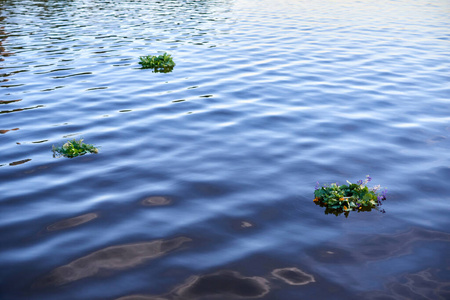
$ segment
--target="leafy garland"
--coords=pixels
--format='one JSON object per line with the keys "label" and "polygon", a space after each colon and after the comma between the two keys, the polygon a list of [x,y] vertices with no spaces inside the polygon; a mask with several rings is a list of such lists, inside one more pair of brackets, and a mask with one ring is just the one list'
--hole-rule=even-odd
{"label": "leafy garland", "polygon": [[67,142],[61,147],[58,147],[52,146],[52,150],[54,155],[54,157],[59,157],[63,156],[66,157],[71,158],[86,154],[87,153],[98,153],[98,149],[95,146],[88,144],[83,143],[83,138],[78,141],[75,139],[72,140]]}
{"label": "leafy garland", "polygon": [[[347,216],[350,211],[369,211],[372,209],[378,209],[378,207],[382,205],[382,201],[386,200],[386,196],[387,190],[385,189],[381,190],[379,185],[369,189],[366,185],[371,180],[371,176],[367,175],[365,180],[360,180],[356,183],[352,183],[347,180],[348,185],[340,185],[334,183],[320,187],[318,181],[316,185],[314,195],[314,202],[319,205],[326,208],[325,214],[332,213],[336,215],[345,212]],[[384,213],[385,209],[379,210]]]}
{"label": "leafy garland", "polygon": [[164,53],[163,55],[155,56],[147,55],[149,56],[142,56],[141,55],[139,64],[141,64],[143,69],[147,69],[152,68],[156,72],[168,72],[172,71],[172,70],[175,65],[175,64],[170,54]]}

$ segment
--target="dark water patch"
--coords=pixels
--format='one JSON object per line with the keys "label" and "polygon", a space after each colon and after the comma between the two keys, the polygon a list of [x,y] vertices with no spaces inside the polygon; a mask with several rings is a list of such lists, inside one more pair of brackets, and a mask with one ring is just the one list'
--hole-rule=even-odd
{"label": "dark water patch", "polygon": [[169,298],[162,297],[158,296],[154,296],[138,295],[128,295],[130,296],[126,296],[115,299],[118,300],[169,300]]}
{"label": "dark water patch", "polygon": [[3,84],[5,85],[0,85],[0,88],[12,88],[24,86],[24,84]]}
{"label": "dark water patch", "polygon": [[448,299],[450,295],[450,284],[448,280],[448,270],[426,269],[415,273],[403,274],[397,278],[390,279],[386,286],[384,291],[378,291],[368,292],[361,295],[364,299],[377,300],[390,299],[388,300],[399,299]]}
{"label": "dark water patch", "polygon": [[73,70],[75,68],[57,68],[59,69],[55,69],[43,72],[37,72],[34,74],[38,75],[43,74],[47,74],[55,72],[60,72]]}
{"label": "dark water patch", "polygon": [[[72,299],[113,299],[121,297],[180,299],[173,291],[184,285],[187,298],[243,299],[243,293],[229,288],[213,296],[205,283],[233,282],[250,288],[255,299],[358,299],[371,293],[391,298],[432,296],[425,291],[413,290],[412,284],[432,286],[430,276],[420,281],[416,275],[424,270],[438,270],[436,281],[448,281],[442,266],[448,265],[448,208],[449,180],[448,69],[448,19],[442,1],[431,4],[424,0],[374,1],[257,1],[242,0],[186,1],[80,0],[62,1],[0,0],[1,26],[0,51],[15,55],[2,56],[1,95],[4,113],[0,114],[1,141],[0,204],[1,243],[0,248],[0,287],[3,298],[47,300]],[[362,213],[343,218],[327,215],[312,202],[315,182],[355,181],[369,174],[388,191],[387,214]],[[52,158],[50,146],[75,137],[101,146],[99,155],[68,160]],[[138,56],[168,51],[178,64],[172,73],[155,73],[139,70]],[[154,260],[137,249],[157,249],[157,244],[175,236],[191,237],[191,243]],[[36,278],[53,283],[44,288],[29,290]],[[405,284],[409,279],[412,283],[392,292],[387,288],[390,283]],[[124,254],[122,258],[113,251],[136,254],[136,261]],[[268,293],[254,279],[267,280]],[[313,276],[315,282],[297,285],[310,278],[300,272]],[[124,262],[114,265],[101,255]],[[187,287],[187,278],[196,279]]]}
{"label": "dark water patch", "polygon": [[45,89],[41,90],[44,92],[48,92],[58,89],[64,88],[66,86],[56,86],[51,88]]}
{"label": "dark water patch", "polygon": [[164,206],[169,205],[171,204],[173,200],[169,197],[165,196],[150,196],[141,201],[141,204],[144,206]]}
{"label": "dark water patch", "polygon": [[428,140],[427,139],[427,143],[431,143],[430,144],[443,142],[448,140],[448,137],[444,136],[435,136],[433,137]]}
{"label": "dark water patch", "polygon": [[187,299],[202,299],[217,298],[221,299],[232,298],[258,298],[263,296],[268,293],[270,289],[267,280],[261,277],[246,277],[234,271],[218,271],[220,272],[198,276],[189,277],[184,284],[174,290],[174,295]]}
{"label": "dark water patch", "polygon": [[22,159],[24,160],[15,161],[8,164],[10,166],[16,166],[21,165],[28,162],[32,160],[33,159]]}
{"label": "dark water patch", "polygon": [[0,134],[4,134],[11,131],[16,131],[20,129],[21,128],[14,128],[12,129],[4,130],[0,130]]}
{"label": "dark water patch", "polygon": [[169,253],[179,248],[185,243],[192,240],[183,236],[168,240],[159,240],[148,242],[124,245],[113,246],[102,249],[75,260],[66,265],[57,268],[53,270],[47,275],[37,281],[34,285],[35,289],[50,286],[57,286],[67,284],[82,279],[93,276],[99,276],[102,272],[113,271],[118,271],[134,267],[147,261],[152,260]]}
{"label": "dark water patch", "polygon": [[90,91],[101,90],[109,88],[105,86],[103,87],[98,87],[90,88],[86,89],[86,91]]}
{"label": "dark water patch", "polygon": [[349,264],[358,262],[357,257],[350,251],[343,249],[336,248],[332,247],[323,247],[319,248],[315,248],[311,249],[307,252],[315,260],[319,262],[330,264]]}
{"label": "dark water patch", "polygon": [[16,102],[22,101],[22,99],[18,99],[16,100],[0,100],[0,104],[8,104]]}
{"label": "dark water patch", "polygon": [[293,285],[304,285],[315,282],[314,278],[315,277],[310,274],[305,273],[305,272],[297,268],[284,268],[280,269],[275,269],[271,274],[277,278],[282,280],[288,284]]}
{"label": "dark water patch", "polygon": [[243,231],[251,229],[255,227],[257,225],[252,222],[247,220],[233,220],[231,225],[233,229],[240,232],[241,231]]}
{"label": "dark water patch", "polygon": [[0,111],[0,114],[4,114],[18,112],[23,111],[30,110],[38,108],[42,108],[46,106],[43,105],[38,105],[31,107],[21,108],[10,110],[6,110]]}
{"label": "dark water patch", "polygon": [[86,214],[71,218],[64,220],[59,221],[48,226],[47,226],[46,230],[50,232],[52,231],[56,231],[65,229],[81,225],[85,223],[89,222],[98,217],[98,214],[94,213],[90,213]]}
{"label": "dark water patch", "polygon": [[62,76],[55,76],[52,78],[57,79],[62,79],[75,76],[91,75],[94,73],[90,72],[79,72],[81,73],[70,74]]}
{"label": "dark water patch", "polygon": [[412,253],[417,247],[437,241],[450,242],[450,234],[444,232],[414,228],[406,232],[390,234],[382,234],[369,237],[359,236],[341,248],[325,245],[318,248],[312,248],[307,251],[308,255],[316,261],[329,264],[352,264],[364,262],[381,260],[408,255]]}

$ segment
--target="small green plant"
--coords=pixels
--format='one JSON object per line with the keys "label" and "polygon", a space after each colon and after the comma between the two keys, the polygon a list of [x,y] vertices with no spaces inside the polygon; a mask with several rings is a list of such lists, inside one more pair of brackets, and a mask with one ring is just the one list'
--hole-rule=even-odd
{"label": "small green plant", "polygon": [[[318,182],[317,182],[314,194],[314,202],[319,205],[326,208],[325,214],[331,213],[337,215],[344,212],[347,217],[350,211],[369,211],[372,209],[377,209],[382,205],[382,201],[386,200],[386,196],[387,190],[385,189],[381,190],[379,185],[372,188],[367,187],[366,184],[371,180],[371,176],[367,175],[365,180],[360,180],[356,183],[352,183],[347,180],[348,185],[338,185],[336,182],[329,185],[320,186]],[[384,209],[379,210],[384,213]]]}
{"label": "small green plant", "polygon": [[87,153],[98,153],[98,149],[92,145],[83,143],[83,139],[78,140],[74,139],[73,140],[66,142],[62,147],[58,147],[52,146],[53,156],[56,157],[60,157],[62,156],[71,158],[86,154]]}
{"label": "small green plant", "polygon": [[147,55],[149,56],[142,56],[141,55],[139,64],[141,64],[143,69],[147,69],[149,68],[154,69],[154,72],[162,72],[164,73],[172,71],[175,65],[172,58],[170,54],[164,53],[163,55],[155,56]]}

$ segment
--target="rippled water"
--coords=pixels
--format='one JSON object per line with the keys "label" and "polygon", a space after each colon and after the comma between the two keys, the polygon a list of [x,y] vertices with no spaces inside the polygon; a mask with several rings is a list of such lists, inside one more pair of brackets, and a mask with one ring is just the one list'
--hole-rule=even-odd
{"label": "rippled water", "polygon": [[[323,299],[445,299],[450,297],[450,153],[450,2],[419,0],[378,1],[358,0],[277,1],[222,0],[204,1],[108,0],[25,1],[0,0],[1,89],[0,94],[0,299],[9,299]],[[312,202],[315,182],[355,181],[369,175],[389,192],[384,214],[376,211],[333,216]],[[75,137],[100,147],[100,153],[70,159],[52,157],[51,148]],[[138,56],[170,52],[177,66],[169,74],[140,69]]]}

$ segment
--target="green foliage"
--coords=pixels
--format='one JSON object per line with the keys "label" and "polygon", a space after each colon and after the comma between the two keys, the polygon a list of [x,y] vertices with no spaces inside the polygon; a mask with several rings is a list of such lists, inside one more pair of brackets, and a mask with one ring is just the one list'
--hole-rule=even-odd
{"label": "green foliage", "polygon": [[98,149],[92,145],[83,143],[83,139],[77,140],[73,139],[73,140],[66,142],[62,147],[58,147],[52,146],[52,149],[54,157],[60,157],[62,156],[71,158],[86,154],[87,153],[98,153]]}
{"label": "green foliage", "polygon": [[[386,189],[380,192],[380,186],[376,186],[372,188],[368,188],[366,185],[371,179],[368,175],[365,181],[360,180],[356,183],[352,183],[347,180],[348,185],[339,185],[334,183],[320,187],[318,182],[314,194],[315,197],[314,202],[319,205],[326,208],[325,214],[331,213],[337,215],[344,212],[347,217],[350,211],[369,211],[374,208],[376,209],[383,204],[381,201],[386,199]],[[382,210],[380,211],[384,212],[386,211]]]}
{"label": "green foliage", "polygon": [[155,56],[142,56],[141,55],[139,64],[141,64],[143,68],[147,69],[149,68],[154,69],[154,72],[159,72],[166,73],[172,71],[172,70],[175,65],[172,58],[170,54],[164,53],[163,55]]}

